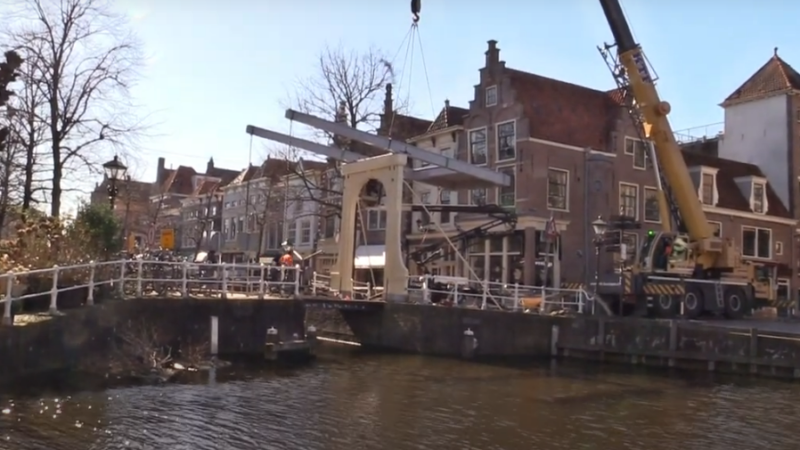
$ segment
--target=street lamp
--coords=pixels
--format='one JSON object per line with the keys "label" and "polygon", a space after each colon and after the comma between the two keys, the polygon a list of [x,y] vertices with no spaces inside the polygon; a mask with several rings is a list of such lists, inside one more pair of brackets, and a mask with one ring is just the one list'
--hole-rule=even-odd
{"label": "street lamp", "polygon": [[109,201],[112,211],[114,208],[115,200],[118,194],[117,182],[123,178],[126,172],[127,168],[125,165],[120,162],[117,155],[115,155],[112,160],[102,165],[106,176],[109,181],[108,190]]}
{"label": "street lamp", "polygon": [[608,225],[605,221],[604,222],[600,216],[596,220],[591,223],[593,229],[596,237],[603,235],[608,227]]}
{"label": "street lamp", "polygon": [[597,295],[599,288],[600,252],[600,248],[602,245],[604,235],[609,225],[599,216],[596,220],[591,223],[595,236],[594,242],[595,246],[595,295]]}

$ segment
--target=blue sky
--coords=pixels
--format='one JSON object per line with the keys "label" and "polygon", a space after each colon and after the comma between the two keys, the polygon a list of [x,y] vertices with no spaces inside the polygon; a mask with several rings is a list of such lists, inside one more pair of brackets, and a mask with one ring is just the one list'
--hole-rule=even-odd
{"label": "blue sky", "polygon": [[[154,113],[153,120],[158,124],[137,154],[140,160],[132,174],[152,181],[158,155],[166,156],[168,165],[191,165],[201,170],[212,155],[219,167],[240,168],[248,163],[249,136],[243,132],[247,123],[286,132],[289,125],[281,105],[297,78],[313,72],[318,53],[327,43],[363,51],[374,45],[393,55],[410,27],[409,1],[343,1],[295,0],[288,2],[263,2],[235,0],[229,2],[124,0],[117,5],[132,17],[132,25],[144,43],[150,61],[134,94],[144,109]],[[431,115],[431,97],[437,109],[447,97],[453,105],[466,106],[484,59],[487,39],[498,39],[502,58],[511,67],[595,88],[611,89],[614,82],[595,47],[612,38],[597,0],[574,0],[559,2],[505,0],[483,1],[461,0],[424,0],[419,30],[431,85],[429,96],[420,58],[416,57],[411,79],[398,89],[411,98],[415,113],[426,117]],[[776,0],[760,1],[757,10],[747,1],[650,2],[629,0],[622,2],[635,35],[660,77],[659,88],[663,99],[671,102],[673,127],[677,130],[722,122],[723,112],[718,104],[772,56],[774,46],[786,61],[800,65],[800,48],[795,43],[799,4]],[[263,143],[255,142],[254,159],[263,153]],[[712,135],[720,128],[711,126]]]}

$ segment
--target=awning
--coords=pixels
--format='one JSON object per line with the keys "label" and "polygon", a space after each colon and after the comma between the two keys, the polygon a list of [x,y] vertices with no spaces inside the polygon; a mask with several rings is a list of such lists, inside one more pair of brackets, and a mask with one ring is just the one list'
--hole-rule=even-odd
{"label": "awning", "polygon": [[359,269],[383,268],[385,264],[385,245],[363,245],[356,248],[355,255],[354,268]]}

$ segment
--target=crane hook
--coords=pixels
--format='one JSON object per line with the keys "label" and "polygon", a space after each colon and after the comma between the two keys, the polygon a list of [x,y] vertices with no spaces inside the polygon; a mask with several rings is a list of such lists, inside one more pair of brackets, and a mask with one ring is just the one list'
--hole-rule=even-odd
{"label": "crane hook", "polygon": [[419,22],[420,18],[421,6],[421,0],[411,0],[411,11],[413,19],[413,21],[415,24]]}

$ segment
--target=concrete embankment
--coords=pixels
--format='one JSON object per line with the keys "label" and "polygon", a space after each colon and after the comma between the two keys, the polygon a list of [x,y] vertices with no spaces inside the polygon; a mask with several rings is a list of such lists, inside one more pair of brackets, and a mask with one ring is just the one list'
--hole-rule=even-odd
{"label": "concrete embankment", "polygon": [[237,354],[257,354],[263,352],[267,331],[271,327],[276,328],[281,340],[291,340],[294,334],[304,335],[304,306],[293,300],[261,300],[148,298],[131,300],[105,302],[99,305],[71,310],[65,314],[21,326],[0,327],[0,382],[46,372],[94,365],[99,369],[106,366],[120,346],[121,340],[132,339],[155,345],[164,345],[176,350],[181,348],[208,349],[211,342],[211,317],[217,317],[218,331],[218,352],[221,356]]}
{"label": "concrete embankment", "polygon": [[586,317],[574,318],[405,304],[387,304],[383,311],[309,311],[307,321],[318,328],[321,336],[330,333],[340,336],[350,335],[365,347],[453,357],[555,357],[682,369],[800,378],[800,335],[758,329],[756,321],[751,329],[718,327],[695,322],[642,319]]}

